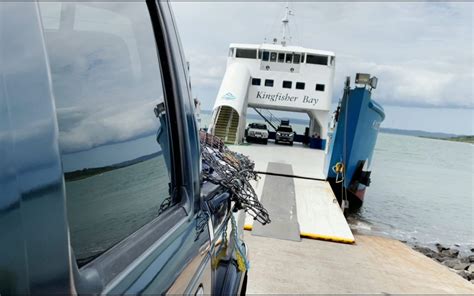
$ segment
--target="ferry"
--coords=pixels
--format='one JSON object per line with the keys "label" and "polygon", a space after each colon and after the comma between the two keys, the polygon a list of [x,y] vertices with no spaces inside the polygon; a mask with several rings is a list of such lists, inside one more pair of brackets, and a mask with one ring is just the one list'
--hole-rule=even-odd
{"label": "ferry", "polygon": [[[290,44],[289,27],[289,17],[292,13],[287,4],[282,24],[282,35],[280,39],[274,38],[272,43],[255,44],[233,43],[229,46],[226,70],[214,104],[209,132],[232,145],[235,150],[246,153],[256,161],[261,173],[283,174],[268,167],[268,163],[278,163],[284,154],[283,162],[292,164],[293,176],[318,180],[326,180],[330,185],[342,209],[359,209],[362,205],[365,191],[370,182],[370,170],[374,148],[380,125],[385,116],[383,108],[370,97],[377,84],[377,78],[363,73],[356,74],[354,88],[350,84],[349,76],[344,84],[344,94],[335,110],[331,111],[336,64],[336,54],[331,51],[307,48]],[[309,120],[304,133],[295,133],[290,142],[298,145],[277,149],[273,147],[279,136],[278,128],[282,123],[288,123],[288,120],[281,120],[275,114],[279,111],[286,111],[303,114],[307,114]],[[248,112],[252,108],[268,126],[269,141],[268,149],[254,144],[251,149],[245,146]]]}

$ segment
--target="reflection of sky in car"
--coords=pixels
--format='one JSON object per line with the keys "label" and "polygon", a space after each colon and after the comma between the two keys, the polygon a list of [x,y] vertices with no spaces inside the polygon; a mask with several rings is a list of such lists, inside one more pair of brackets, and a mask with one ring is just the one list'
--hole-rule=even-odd
{"label": "reflection of sky in car", "polygon": [[[89,151],[88,162],[96,160],[98,165],[114,163],[115,149],[112,144],[136,141],[139,148],[141,143],[150,142],[142,139],[156,134],[159,123],[153,112],[153,107],[162,100],[161,80],[152,29],[148,21],[143,21],[143,15],[148,15],[145,5],[134,3],[107,4],[83,3],[77,5],[41,2],[40,5],[50,63],[60,131],[60,149],[66,154]],[[153,153],[159,148],[155,141]],[[134,158],[133,151],[128,151],[130,157]],[[142,150],[136,156],[144,155]],[[125,156],[121,155],[118,159],[123,160]],[[63,13],[61,16],[61,5],[63,5]]]}

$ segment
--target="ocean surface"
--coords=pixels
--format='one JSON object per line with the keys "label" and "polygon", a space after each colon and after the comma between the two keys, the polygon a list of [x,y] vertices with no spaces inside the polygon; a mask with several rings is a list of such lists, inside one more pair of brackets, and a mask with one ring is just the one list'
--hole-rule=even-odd
{"label": "ocean surface", "polygon": [[[474,247],[474,196],[473,192],[474,174],[473,160],[474,152],[474,145],[463,143],[409,136],[396,135],[380,133],[376,145],[372,167],[372,182],[365,195],[365,202],[360,211],[349,216],[348,220],[354,232],[358,233],[385,236],[415,244],[430,246],[439,243],[451,246],[458,245],[461,250],[467,250]],[[210,119],[208,115],[202,115],[203,126],[207,125]],[[304,126],[294,125],[294,129],[298,132],[304,131]]]}
{"label": "ocean surface", "polygon": [[467,143],[452,142],[448,141],[407,136],[394,135],[381,133],[378,138],[374,155],[372,171],[372,182],[366,193],[364,207],[357,213],[348,218],[353,228],[361,233],[378,234],[406,241],[411,244],[432,245],[436,243],[440,243],[452,246],[456,244],[465,250],[474,247],[474,197],[473,192],[474,170],[473,165],[474,145]]}

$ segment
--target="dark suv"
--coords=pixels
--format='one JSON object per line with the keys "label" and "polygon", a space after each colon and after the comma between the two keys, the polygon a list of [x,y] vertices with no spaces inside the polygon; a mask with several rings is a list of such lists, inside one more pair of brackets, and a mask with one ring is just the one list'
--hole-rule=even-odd
{"label": "dark suv", "polygon": [[238,294],[244,289],[246,273],[236,262],[235,249],[246,250],[241,240],[227,239],[227,235],[241,236],[231,231],[234,220],[228,191],[219,185],[201,182],[200,147],[187,69],[169,3],[156,1],[114,2],[71,2],[0,2],[0,294],[175,294]]}
{"label": "dark suv", "polygon": [[291,125],[281,125],[276,129],[275,142],[276,144],[283,143],[289,143],[287,144],[293,145],[294,137],[294,133]]}

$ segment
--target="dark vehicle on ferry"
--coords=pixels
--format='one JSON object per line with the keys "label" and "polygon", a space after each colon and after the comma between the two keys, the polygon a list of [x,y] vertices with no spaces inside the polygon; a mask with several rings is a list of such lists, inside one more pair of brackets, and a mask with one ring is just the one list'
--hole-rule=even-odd
{"label": "dark vehicle on ferry", "polygon": [[295,134],[293,130],[291,125],[287,124],[286,125],[280,124],[282,125],[279,125],[276,131],[275,138],[275,144],[288,143],[286,144],[293,145],[294,138]]}
{"label": "dark vehicle on ferry", "polygon": [[165,294],[237,294],[245,291],[246,273],[239,270],[235,258],[235,244],[226,245],[221,238],[232,215],[229,194],[223,187],[201,181],[200,147],[187,69],[169,3],[150,1],[92,3],[88,2],[71,3],[23,1],[0,4],[0,294]]}

